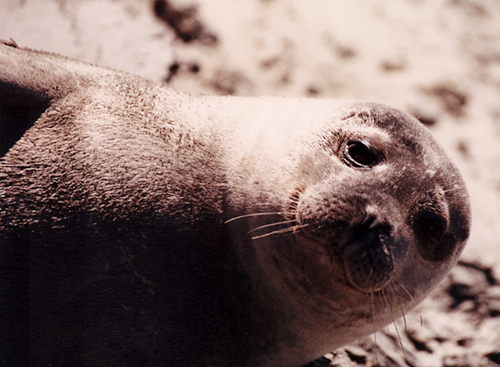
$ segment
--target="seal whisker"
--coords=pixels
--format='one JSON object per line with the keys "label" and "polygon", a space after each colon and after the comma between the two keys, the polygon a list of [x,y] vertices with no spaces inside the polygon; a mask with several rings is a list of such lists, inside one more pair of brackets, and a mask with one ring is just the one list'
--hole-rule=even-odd
{"label": "seal whisker", "polygon": [[253,229],[249,231],[246,235],[259,230],[262,229],[276,226],[281,225],[293,223],[297,222],[294,220],[286,220],[288,221],[283,221],[269,224],[260,226]]}
{"label": "seal whisker", "polygon": [[445,190],[441,191],[444,193],[446,193],[451,192],[463,189],[460,187],[456,187],[451,189]]}
{"label": "seal whisker", "polygon": [[[371,309],[371,316],[372,326],[374,326],[375,322],[375,314],[374,297],[374,292],[372,291],[370,291]],[[376,333],[377,330],[375,329],[374,333]]]}
{"label": "seal whisker", "polygon": [[271,208],[266,210],[271,210],[275,207],[271,204],[267,203],[254,203],[253,205],[256,207],[260,207],[269,208]]}
{"label": "seal whisker", "polygon": [[401,301],[400,300],[397,296],[397,295],[392,286],[391,287],[391,288],[394,300],[395,300],[401,312],[401,317],[403,318],[405,330],[407,329],[407,322],[405,313],[402,307]]}
{"label": "seal whisker", "polygon": [[393,296],[391,297],[395,300],[392,302],[390,301],[388,295],[386,295],[386,303],[387,301],[389,308],[390,306],[391,314],[394,314],[394,306],[397,302],[395,299],[396,296],[394,292],[394,290],[391,285],[388,289],[388,293],[389,293]]}
{"label": "seal whisker", "polygon": [[393,311],[392,303],[390,303],[387,297],[386,291],[382,289],[380,292],[382,296],[382,298],[381,296],[383,302],[387,308],[390,308],[391,312],[392,315]]}
{"label": "seal whisker", "polygon": [[[414,298],[410,293],[401,283],[396,280],[395,281],[405,292],[410,298],[415,305],[420,318],[420,323],[422,327],[423,325],[423,319],[421,311],[418,304]],[[404,316],[404,313],[403,314]]]}
{"label": "seal whisker", "polygon": [[[402,313],[403,317],[405,330],[407,330],[407,328],[406,317],[399,299],[397,295],[392,286],[390,286],[391,292],[395,301],[398,305]],[[406,353],[406,351],[402,341],[400,333],[396,323],[396,319],[394,319],[392,323],[394,325],[398,338],[403,354],[406,360],[408,360]]]}
{"label": "seal whisker", "polygon": [[[375,313],[374,296],[374,292],[372,291],[370,292],[371,300],[371,309],[372,307],[371,318],[372,326],[374,329],[373,333],[374,339],[374,343],[377,351],[378,346],[377,339],[377,331],[375,324]],[[378,353],[376,351],[375,355],[377,365],[378,363]]]}
{"label": "seal whisker", "polygon": [[402,339],[398,328],[395,320],[394,322],[393,320],[393,324],[397,334],[399,343],[401,347],[403,355],[406,360],[408,360],[408,356],[407,358],[405,347],[404,347]]}
{"label": "seal whisker", "polygon": [[279,230],[274,231],[269,233],[257,236],[252,237],[253,240],[262,238],[277,234],[284,234],[286,233],[293,232],[298,229],[304,228],[309,226],[310,225],[306,223],[306,224],[289,227]]}
{"label": "seal whisker", "polygon": [[230,219],[224,222],[224,224],[228,224],[229,223],[240,219],[258,216],[275,215],[284,215],[287,213],[279,212],[268,212],[264,213],[256,213],[241,215]]}

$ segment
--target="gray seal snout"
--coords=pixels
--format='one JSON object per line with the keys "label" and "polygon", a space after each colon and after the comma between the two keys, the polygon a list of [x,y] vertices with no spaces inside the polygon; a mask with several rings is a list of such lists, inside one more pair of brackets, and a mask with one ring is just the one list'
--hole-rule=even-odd
{"label": "gray seal snout", "polygon": [[311,190],[302,196],[297,209],[297,218],[301,225],[306,225],[302,232],[310,238],[322,244],[332,255],[340,258],[344,267],[345,275],[352,287],[365,292],[377,291],[385,287],[391,279],[394,272],[394,252],[398,245],[395,228],[401,220],[395,209],[399,207],[395,200],[375,194],[369,197],[365,194],[349,192],[343,195],[341,190],[333,194],[321,189]]}

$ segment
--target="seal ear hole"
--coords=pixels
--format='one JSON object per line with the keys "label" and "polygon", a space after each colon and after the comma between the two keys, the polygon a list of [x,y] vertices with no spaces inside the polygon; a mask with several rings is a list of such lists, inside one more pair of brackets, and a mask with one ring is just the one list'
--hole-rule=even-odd
{"label": "seal ear hole", "polygon": [[344,160],[348,165],[360,168],[365,167],[371,167],[377,163],[377,157],[371,149],[366,145],[362,142],[358,141],[350,141],[346,144],[345,151]]}
{"label": "seal ear hole", "polygon": [[436,213],[428,211],[420,211],[414,218],[414,229],[417,233],[419,237],[427,242],[436,243],[440,240],[446,231],[447,227],[447,223],[446,219]]}

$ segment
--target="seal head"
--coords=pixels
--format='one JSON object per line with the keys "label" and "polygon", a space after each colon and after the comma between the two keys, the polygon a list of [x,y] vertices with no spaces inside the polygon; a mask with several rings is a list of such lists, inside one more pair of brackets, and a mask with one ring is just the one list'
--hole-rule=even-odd
{"label": "seal head", "polygon": [[[257,273],[248,267],[247,271],[260,281],[258,289],[266,304],[280,305],[291,314],[302,315],[300,319],[291,317],[283,319],[278,340],[295,340],[287,346],[274,346],[280,353],[305,362],[312,357],[298,356],[297,351],[307,353],[316,348],[316,356],[373,332],[407,313],[428,295],[456,262],[469,236],[470,218],[469,200],[463,180],[457,169],[431,135],[417,120],[400,111],[377,104],[353,102],[340,107],[341,113],[312,134],[287,172],[294,172],[281,178],[290,179],[288,198],[276,211],[284,213],[284,220],[262,216],[247,216],[253,238],[251,244],[247,242],[246,259],[260,266]],[[276,191],[267,195],[275,199]],[[329,346],[320,351],[318,345]],[[287,312],[275,311],[278,316]]]}
{"label": "seal head", "polygon": [[454,263],[468,235],[468,221],[463,209],[469,207],[463,194],[465,187],[455,167],[447,161],[442,151],[425,131],[419,131],[418,126],[410,117],[381,106],[373,107],[368,114],[363,106],[361,111],[341,121],[339,128],[323,136],[323,147],[333,158],[329,172],[298,195],[299,200],[296,206],[296,217],[304,235],[324,245],[341,259],[347,277],[352,286],[366,292],[378,291],[386,286],[401,265],[395,267],[395,262],[411,253],[428,262],[431,268],[439,268],[442,263]]}

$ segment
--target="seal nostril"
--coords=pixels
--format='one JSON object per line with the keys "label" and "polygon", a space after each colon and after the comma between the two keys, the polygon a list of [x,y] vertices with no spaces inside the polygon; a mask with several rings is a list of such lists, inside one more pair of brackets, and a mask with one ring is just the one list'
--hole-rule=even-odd
{"label": "seal nostril", "polygon": [[362,224],[361,223],[361,227],[367,230],[375,226],[377,221],[377,220],[376,216],[368,213]]}
{"label": "seal nostril", "polygon": [[376,291],[382,289],[390,280],[394,271],[394,259],[388,245],[390,241],[390,237],[386,227],[377,226],[375,228],[356,236],[342,252],[346,274],[350,282],[354,287],[366,292]]}
{"label": "seal nostril", "polygon": [[370,207],[367,207],[367,214],[364,220],[360,224],[349,229],[350,237],[345,243],[341,251],[341,257],[343,258],[346,274],[352,286],[362,291],[369,292],[380,290],[391,280],[394,269],[394,259],[391,251],[390,244],[393,240],[392,235],[393,227],[385,221],[381,221],[377,215],[371,214]]}

